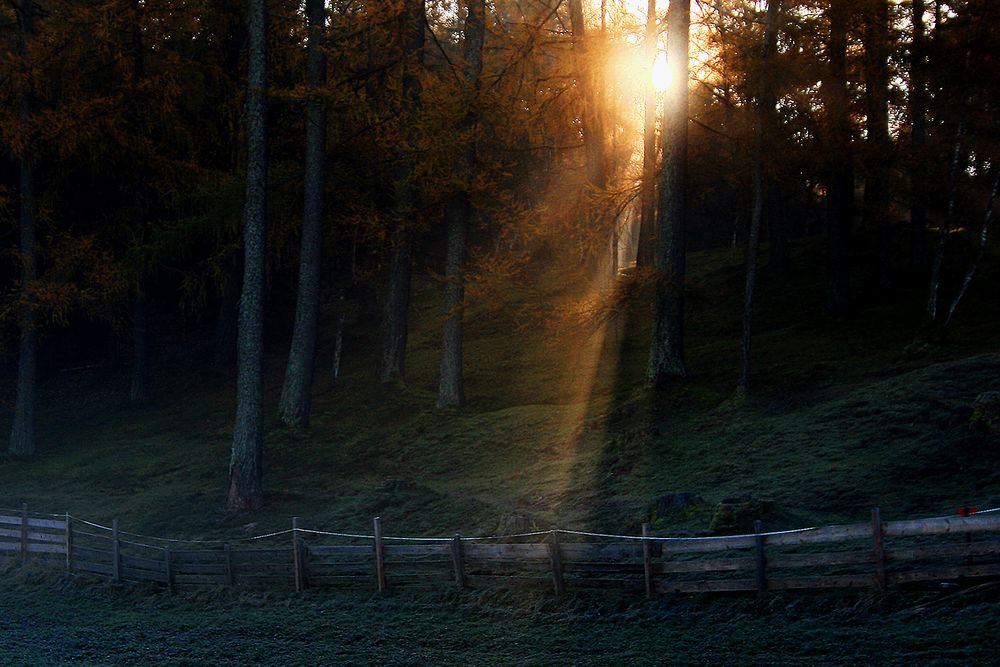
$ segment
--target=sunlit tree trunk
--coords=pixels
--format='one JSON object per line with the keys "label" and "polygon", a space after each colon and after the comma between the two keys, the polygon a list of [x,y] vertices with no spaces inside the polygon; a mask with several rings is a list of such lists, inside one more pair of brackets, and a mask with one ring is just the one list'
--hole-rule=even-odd
{"label": "sunlit tree trunk", "polygon": [[456,169],[465,185],[452,195],[446,210],[447,242],[445,300],[446,319],[444,323],[438,402],[438,407],[455,407],[463,405],[465,401],[463,382],[463,332],[464,270],[471,213],[468,185],[474,176],[475,160],[475,140],[473,134],[476,123],[476,114],[471,105],[475,104],[474,96],[478,89],[483,64],[482,55],[485,27],[485,0],[469,0],[464,34],[464,81],[470,100],[470,107],[460,129],[464,136]]}
{"label": "sunlit tree trunk", "polygon": [[684,298],[687,203],[686,199],[688,124],[688,52],[690,17],[690,0],[675,0],[670,4],[667,19],[667,61],[672,83],[664,95],[663,128],[663,163],[661,174],[656,255],[657,278],[651,347],[646,381],[653,387],[660,387],[672,377],[685,377],[687,373],[684,357]]}
{"label": "sunlit tree trunk", "polygon": [[[19,156],[19,227],[20,237],[21,295],[17,310],[19,334],[18,373],[14,415],[9,450],[12,457],[32,457],[36,450],[37,358],[37,315],[30,292],[37,276],[35,213],[35,186],[32,159],[30,124],[32,120],[32,91],[29,76],[26,76],[21,93],[20,120],[27,134]],[[28,44],[34,34],[33,0],[21,0],[18,7],[18,16],[20,24],[20,54],[28,68]]]}
{"label": "sunlit tree trunk", "polygon": [[741,361],[737,392],[743,395],[749,391],[751,365],[754,301],[757,271],[759,241],[765,198],[767,194],[767,185],[764,172],[764,150],[773,150],[774,120],[776,97],[773,74],[770,70],[771,57],[775,49],[777,37],[776,29],[780,0],[768,0],[758,79],[758,91],[752,168],[753,174],[753,206],[746,255],[746,271],[741,346]]}
{"label": "sunlit tree trunk", "polygon": [[888,93],[889,83],[888,66],[889,44],[889,9],[887,0],[869,0],[865,20],[865,77],[866,81],[867,125],[866,175],[864,191],[864,222],[866,228],[876,230],[877,246],[876,283],[883,288],[889,287],[891,266],[889,227],[889,177],[891,165],[890,156]]}
{"label": "sunlit tree trunk", "polygon": [[[414,164],[413,145],[405,149],[394,183],[395,219],[390,241],[390,255],[389,278],[383,315],[380,363],[380,377],[382,382],[401,381],[405,375],[405,361],[408,332],[408,318],[412,269],[412,219],[415,214],[417,193],[414,178]],[[405,0],[403,11],[403,48],[402,107],[406,130],[412,143],[416,137],[415,127],[421,92],[419,73],[423,66],[425,10],[424,0]]]}
{"label": "sunlit tree trunk", "polygon": [[853,214],[853,179],[849,98],[847,86],[847,34],[850,10],[845,2],[832,1],[826,11],[829,25],[828,56],[828,70],[822,86],[826,116],[826,132],[827,186],[826,205],[828,242],[826,311],[830,314],[839,317],[847,314],[850,306],[850,238]]}
{"label": "sunlit tree trunk", "polygon": [[[640,224],[636,264],[640,267],[652,267],[654,262],[655,232],[655,212],[656,208],[655,193],[656,159],[656,92],[650,75],[644,83],[643,167],[641,189]],[[648,0],[646,18],[645,49],[644,58],[651,70],[656,60],[658,35],[656,11],[656,0]]]}
{"label": "sunlit tree trunk", "polygon": [[263,302],[265,243],[267,159],[266,148],[266,54],[267,8],[265,0],[248,0],[249,54],[246,111],[247,137],[247,165],[243,236],[244,246],[244,274],[239,316],[237,360],[237,403],[230,468],[230,483],[226,507],[231,511],[256,510],[262,506],[263,400]]}
{"label": "sunlit tree trunk", "polygon": [[926,181],[926,156],[925,152],[927,100],[926,41],[924,22],[925,5],[923,0],[912,0],[911,7],[912,40],[910,56],[910,82],[909,109],[911,125],[911,143],[909,168],[910,186],[910,263],[913,268],[925,266],[927,259],[927,246],[926,215],[927,202]]}
{"label": "sunlit tree trunk", "polygon": [[979,235],[979,243],[977,252],[964,277],[960,289],[952,301],[942,326],[948,327],[960,302],[964,296],[987,249],[990,228],[994,218],[994,208],[1000,189],[1000,168],[995,168],[992,186],[986,207],[984,218]]}
{"label": "sunlit tree trunk", "polygon": [[308,428],[314,376],[320,293],[321,258],[323,235],[326,123],[325,105],[320,95],[326,81],[326,60],[324,48],[325,17],[325,0],[307,0],[306,8],[309,38],[307,48],[307,81],[309,96],[306,106],[306,128],[304,182],[304,201],[300,255],[300,268],[294,329],[279,406],[279,419],[290,428]]}

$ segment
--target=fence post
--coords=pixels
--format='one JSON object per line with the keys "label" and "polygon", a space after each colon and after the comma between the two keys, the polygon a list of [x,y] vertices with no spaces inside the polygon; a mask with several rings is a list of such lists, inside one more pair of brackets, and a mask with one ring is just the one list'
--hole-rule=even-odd
{"label": "fence post", "polygon": [[377,589],[379,593],[384,593],[387,587],[386,580],[384,554],[384,550],[382,538],[382,530],[380,517],[375,517],[373,521],[374,537],[374,547],[376,566]]}
{"label": "fence post", "polygon": [[755,559],[757,588],[759,593],[765,593],[767,589],[767,582],[765,570],[766,563],[764,550],[765,540],[763,533],[762,521],[756,520],[754,524],[755,538]]}
{"label": "fence post", "polygon": [[292,517],[292,542],[293,550],[294,572],[295,588],[296,592],[302,592],[304,588],[304,581],[302,568],[301,547],[298,530],[298,517]]}
{"label": "fence post", "polygon": [[880,515],[880,508],[876,507],[871,509],[871,514],[874,554],[876,569],[875,584],[879,590],[884,590],[887,582],[885,553],[884,546],[884,527]]}
{"label": "fence post", "polygon": [[[652,599],[654,595],[652,563],[650,543],[648,539],[642,540],[645,590],[647,599]],[[647,538],[650,536],[650,527],[649,523],[642,523],[642,537]]]}
{"label": "fence post", "polygon": [[565,592],[565,584],[563,576],[559,535],[558,529],[554,529],[550,531],[551,537],[551,541],[549,545],[549,549],[552,569],[554,589],[556,596],[562,596]]}
{"label": "fence post", "polygon": [[455,583],[459,589],[465,588],[465,577],[463,555],[463,549],[460,535],[456,533],[451,544],[451,548],[454,570]]}
{"label": "fence post", "polygon": [[121,576],[120,546],[118,524],[118,518],[114,517],[112,524],[112,555],[113,579],[117,582],[121,580]]}
{"label": "fence post", "polygon": [[73,560],[73,535],[72,518],[69,512],[65,512],[65,529],[66,533],[65,537],[66,559],[66,571],[72,573],[74,565]]}
{"label": "fence post", "polygon": [[233,587],[234,581],[232,559],[231,545],[227,542],[224,546],[226,571],[226,587]]}
{"label": "fence post", "polygon": [[27,504],[23,503],[21,511],[20,544],[20,555],[21,565],[23,566],[27,563],[28,545],[28,513]]}
{"label": "fence post", "polygon": [[174,590],[174,575],[172,565],[172,551],[169,547],[165,547],[163,551],[164,551],[165,572],[167,581],[168,592],[173,594]]}

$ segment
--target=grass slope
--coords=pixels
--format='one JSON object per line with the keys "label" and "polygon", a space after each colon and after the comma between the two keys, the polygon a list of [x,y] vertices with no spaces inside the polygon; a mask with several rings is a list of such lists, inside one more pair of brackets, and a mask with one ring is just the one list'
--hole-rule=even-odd
{"label": "grass slope", "polygon": [[[707,530],[714,502],[746,494],[773,501],[780,510],[766,519],[774,529],[866,518],[869,506],[880,505],[886,518],[943,513],[964,502],[983,504],[1000,493],[1000,445],[966,429],[970,403],[979,392],[997,387],[1000,370],[1000,303],[989,293],[998,278],[994,263],[983,266],[946,345],[916,344],[922,295],[920,289],[873,295],[858,289],[858,309],[846,322],[822,316],[822,284],[810,269],[783,275],[763,273],[756,341],[754,394],[744,402],[733,401],[742,288],[741,261],[728,250],[693,254],[687,291],[690,381],[655,401],[641,388],[650,325],[642,291],[628,304],[623,297],[589,289],[568,271],[521,277],[498,308],[471,307],[467,327],[468,408],[449,411],[434,410],[441,310],[439,292],[430,280],[416,281],[407,386],[378,387],[372,375],[372,337],[360,330],[348,337],[344,380],[336,391],[317,383],[313,427],[305,434],[271,429],[265,456],[267,508],[254,516],[223,513],[233,409],[232,377],[205,368],[198,332],[163,334],[156,402],[140,409],[125,406],[123,377],[90,370],[61,374],[43,385],[39,458],[0,463],[0,507],[30,506],[105,521],[116,515],[127,530],[173,536],[235,535],[284,528],[295,514],[309,527],[364,531],[379,514],[390,534],[489,534],[510,513],[528,514],[538,525],[636,532],[661,493],[698,492],[708,504],[679,515],[653,516],[660,532],[693,534]],[[267,378],[268,411],[274,411],[283,371],[284,343],[272,336]],[[818,247],[806,242],[796,251],[798,267],[819,263]]]}

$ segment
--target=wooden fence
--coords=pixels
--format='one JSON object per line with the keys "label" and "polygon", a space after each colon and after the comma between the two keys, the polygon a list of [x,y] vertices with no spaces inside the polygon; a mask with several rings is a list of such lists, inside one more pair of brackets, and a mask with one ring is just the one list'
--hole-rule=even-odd
{"label": "wooden fence", "polygon": [[117,519],[109,527],[72,517],[22,511],[0,511],[0,565],[17,563],[126,581],[155,582],[173,590],[179,587],[233,586],[300,591],[308,587],[362,589],[527,586],[552,589],[558,596],[569,590],[620,590],[647,594],[695,592],[759,592],[795,589],[877,588],[922,581],[946,581],[1000,576],[1000,512],[904,521],[882,521],[876,508],[870,522],[765,533],[757,522],[756,534],[697,538],[666,538],[650,536],[646,525],[641,536],[616,536],[556,529],[512,536],[481,538],[404,538],[384,536],[377,517],[372,535],[357,535],[304,529],[293,519],[291,528],[271,534],[223,542],[167,540],[120,532]]}

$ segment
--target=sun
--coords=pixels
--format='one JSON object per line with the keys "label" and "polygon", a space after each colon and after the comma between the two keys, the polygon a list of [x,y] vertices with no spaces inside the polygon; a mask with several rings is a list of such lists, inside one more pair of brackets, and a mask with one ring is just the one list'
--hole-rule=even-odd
{"label": "sun", "polygon": [[652,70],[652,82],[655,90],[660,93],[665,92],[670,86],[673,77],[666,61],[666,55],[663,51],[658,51]]}

